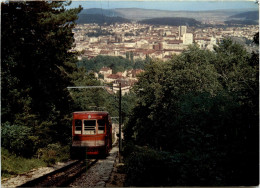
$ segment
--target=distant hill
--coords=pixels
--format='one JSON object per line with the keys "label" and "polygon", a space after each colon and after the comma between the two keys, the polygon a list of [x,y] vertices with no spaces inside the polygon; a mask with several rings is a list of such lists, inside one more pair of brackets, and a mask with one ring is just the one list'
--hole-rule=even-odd
{"label": "distant hill", "polygon": [[248,12],[244,12],[230,16],[227,21],[224,22],[230,26],[248,25],[258,25],[259,21],[259,12],[257,11],[246,11]]}
{"label": "distant hill", "polygon": [[[192,18],[198,21],[211,21],[209,20],[221,21],[245,19],[258,20],[258,9],[248,9],[230,10],[226,10],[204,11],[177,11],[155,10],[150,9],[132,8],[123,8],[109,9],[93,8],[90,9],[83,9],[79,15],[81,20],[84,16],[84,20],[87,17],[82,15],[101,15],[106,17],[121,17],[117,20],[121,21],[124,18],[128,20],[138,21],[155,18],[170,18],[177,17],[188,18]],[[104,18],[109,21],[111,20],[108,18]],[[92,21],[94,19],[93,16],[91,18]],[[82,22],[82,20],[79,21]],[[92,23],[94,22],[89,22]]]}
{"label": "distant hill", "polygon": [[79,16],[78,20],[76,22],[79,24],[95,23],[100,24],[105,24],[105,23],[109,25],[111,24],[118,23],[128,23],[131,21],[125,18],[119,17],[110,17],[99,14],[80,14],[77,16]]}
{"label": "distant hill", "polygon": [[178,26],[182,25],[193,26],[197,26],[201,24],[202,23],[192,18],[175,17],[167,17],[163,18],[158,18],[146,19],[138,22],[141,23],[146,24],[159,25],[163,25]]}
{"label": "distant hill", "polygon": [[252,20],[229,20],[224,22],[230,26],[236,26],[251,25],[258,25],[258,21]]}
{"label": "distant hill", "polygon": [[107,9],[95,8],[92,8],[88,9],[84,9],[79,13],[82,14],[98,14],[111,17],[123,17],[123,15],[117,12],[113,9]]}
{"label": "distant hill", "polygon": [[230,16],[234,15],[248,11],[254,11],[257,9],[249,9],[229,10],[225,10],[205,11],[176,11],[156,10],[149,9],[131,8],[117,8],[119,9],[114,9],[115,12],[119,14],[122,17],[133,20],[138,21],[146,19],[156,18],[163,17],[178,17],[193,18],[199,21],[212,20],[225,21],[226,19],[227,21]]}
{"label": "distant hill", "polygon": [[247,11],[249,12],[245,12],[233,15],[228,18],[233,19],[235,18],[236,19],[254,20],[258,20],[259,18],[259,12],[257,11]]}

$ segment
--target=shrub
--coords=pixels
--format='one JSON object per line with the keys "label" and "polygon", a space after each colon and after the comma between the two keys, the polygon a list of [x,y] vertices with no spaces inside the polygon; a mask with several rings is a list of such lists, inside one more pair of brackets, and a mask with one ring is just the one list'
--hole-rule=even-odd
{"label": "shrub", "polygon": [[54,143],[56,144],[49,144],[46,148],[42,148],[38,149],[37,154],[38,158],[42,159],[43,161],[47,163],[48,166],[50,166],[54,164],[59,161],[65,161],[69,159],[69,153],[70,147],[68,146],[62,146],[58,143]]}
{"label": "shrub", "polygon": [[176,165],[177,160],[177,156],[170,155],[170,153],[166,152],[158,151],[145,147],[139,147],[135,146],[134,148],[132,145],[132,149],[126,148],[124,150],[128,153],[132,150],[131,154],[126,158],[126,167],[127,177],[126,186],[168,186],[176,184],[175,179],[175,175],[173,170]]}
{"label": "shrub", "polygon": [[2,135],[1,133],[2,139],[1,137],[2,145],[2,146],[9,150],[7,151],[13,152],[18,155],[29,157],[33,155],[34,146],[34,142],[32,140],[31,134],[31,130],[30,128],[25,126],[12,125],[8,122],[2,124],[1,129]]}

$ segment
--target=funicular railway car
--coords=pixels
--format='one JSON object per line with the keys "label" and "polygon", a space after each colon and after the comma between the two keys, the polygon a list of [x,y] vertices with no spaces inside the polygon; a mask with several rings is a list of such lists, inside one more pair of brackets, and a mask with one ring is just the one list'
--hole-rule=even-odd
{"label": "funicular railway car", "polygon": [[104,156],[108,154],[112,147],[112,124],[111,119],[108,112],[102,111],[82,111],[73,113],[72,132],[72,139],[71,158],[81,158],[87,155],[102,155]]}

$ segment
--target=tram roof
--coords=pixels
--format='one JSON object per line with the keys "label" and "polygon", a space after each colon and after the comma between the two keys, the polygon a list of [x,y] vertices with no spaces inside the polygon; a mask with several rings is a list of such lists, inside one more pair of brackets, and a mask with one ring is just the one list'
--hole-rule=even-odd
{"label": "tram roof", "polygon": [[73,112],[73,114],[94,114],[105,115],[110,114],[106,111],[75,111],[77,112]]}

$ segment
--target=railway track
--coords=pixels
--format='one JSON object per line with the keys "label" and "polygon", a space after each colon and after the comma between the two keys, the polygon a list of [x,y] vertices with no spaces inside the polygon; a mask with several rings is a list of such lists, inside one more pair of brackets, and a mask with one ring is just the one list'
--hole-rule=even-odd
{"label": "railway track", "polygon": [[79,160],[72,163],[71,164],[61,168],[57,170],[40,177],[25,183],[18,187],[64,187],[70,184],[73,180],[84,172],[99,160],[97,159],[88,159],[86,160]]}

